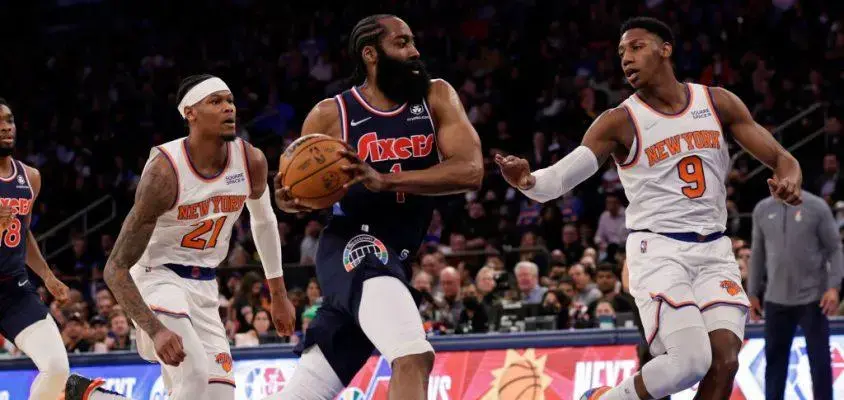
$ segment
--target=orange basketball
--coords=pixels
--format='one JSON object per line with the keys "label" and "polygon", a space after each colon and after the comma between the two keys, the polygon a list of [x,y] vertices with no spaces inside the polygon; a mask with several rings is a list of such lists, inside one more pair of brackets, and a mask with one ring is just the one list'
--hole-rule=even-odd
{"label": "orange basketball", "polygon": [[349,161],[340,155],[338,151],[351,148],[342,141],[323,134],[311,134],[302,137],[290,144],[280,158],[280,169],[282,185],[289,187],[291,196],[299,200],[300,204],[316,209],[323,209],[331,206],[342,198],[345,193],[342,186],[353,178],[350,174],[340,167],[350,165]]}
{"label": "orange basketball", "polygon": [[501,400],[538,400],[543,397],[541,395],[542,388],[540,375],[534,366],[528,360],[522,360],[511,364],[507,367],[500,379],[498,389],[498,398]]}

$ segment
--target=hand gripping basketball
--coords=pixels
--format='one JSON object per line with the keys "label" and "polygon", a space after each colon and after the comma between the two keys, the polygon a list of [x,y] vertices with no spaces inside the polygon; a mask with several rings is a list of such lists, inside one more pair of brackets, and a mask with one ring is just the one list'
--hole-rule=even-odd
{"label": "hand gripping basketball", "polygon": [[279,167],[279,173],[275,180],[276,188],[276,200],[278,207],[287,212],[300,212],[327,208],[339,201],[346,193],[345,183],[352,179],[352,175],[341,168],[350,162],[338,153],[343,150],[351,150],[348,144],[336,138],[321,134],[310,134],[301,137],[288,146],[280,158]]}
{"label": "hand gripping basketball", "polygon": [[386,185],[384,176],[367,163],[360,159],[357,154],[349,150],[342,150],[338,153],[349,161],[349,165],[342,166],[343,170],[353,175],[355,177],[344,185],[344,189],[348,190],[348,188],[358,183],[362,183],[368,189],[373,192],[379,192],[386,189]]}
{"label": "hand gripping basketball", "polygon": [[282,184],[282,176],[280,172],[275,176],[274,181],[275,190],[274,192],[276,204],[281,210],[290,213],[308,212],[313,210],[312,209],[300,203],[300,201],[291,195],[290,188]]}

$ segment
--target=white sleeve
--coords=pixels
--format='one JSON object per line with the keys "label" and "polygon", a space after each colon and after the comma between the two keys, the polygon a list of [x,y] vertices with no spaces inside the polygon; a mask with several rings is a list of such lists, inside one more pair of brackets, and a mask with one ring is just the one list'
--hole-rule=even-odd
{"label": "white sleeve", "polygon": [[536,182],[532,188],[527,190],[520,190],[528,197],[536,201],[543,203],[557,198],[568,192],[598,171],[599,167],[598,159],[592,151],[582,144],[562,159],[549,167],[532,172]]}
{"label": "white sleeve", "polygon": [[246,204],[250,214],[250,223],[253,240],[255,244],[267,279],[277,278],[283,276],[280,237],[278,230],[278,225],[276,216],[271,204],[269,194],[270,190],[268,185],[264,191],[263,195],[258,199],[247,199]]}

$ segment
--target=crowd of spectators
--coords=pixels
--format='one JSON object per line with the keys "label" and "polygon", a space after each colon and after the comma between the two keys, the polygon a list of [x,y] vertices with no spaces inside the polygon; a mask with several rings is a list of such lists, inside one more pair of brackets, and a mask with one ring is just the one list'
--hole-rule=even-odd
{"label": "crowd of spectators", "polygon": [[[841,2],[769,0],[529,1],[373,1],[365,6],[254,0],[203,1],[189,3],[65,1],[46,8],[15,1],[0,6],[0,12],[19,16],[8,50],[0,92],[11,104],[19,127],[16,157],[40,169],[44,185],[33,214],[32,227],[37,236],[102,196],[113,196],[119,216],[96,233],[71,232],[72,248],[48,261],[72,290],[69,304],[59,306],[40,288],[70,352],[95,352],[132,349],[135,331],[102,281],[102,272],[151,146],[182,136],[186,131],[175,109],[179,79],[198,72],[221,75],[234,91],[240,134],[264,151],[272,167],[286,144],[298,136],[303,117],[317,101],[345,89],[351,69],[346,47],[350,29],[359,18],[375,12],[391,12],[407,20],[431,74],[448,80],[457,90],[482,143],[486,169],[481,191],[442,198],[414,265],[413,286],[424,294],[420,310],[430,334],[547,329],[612,328],[635,306],[622,284],[626,231],[624,225],[626,200],[614,164],[608,163],[594,177],[557,201],[537,205],[506,185],[491,160],[497,152],[522,155],[535,169],[551,165],[578,145],[586,129],[601,112],[630,96],[615,49],[621,22],[634,14],[661,17],[675,30],[674,62],[678,79],[728,87],[744,100],[759,123],[770,130],[817,103],[821,106],[777,134],[787,146],[818,130],[823,134],[795,153],[804,168],[804,188],[824,197],[844,223],[844,175],[840,174],[844,101],[844,18]],[[233,345],[246,345],[292,340],[275,336],[268,312],[268,292],[257,264],[246,216],[236,224],[231,250],[219,273],[221,314]],[[301,334],[320,304],[321,292],[311,270],[320,230],[327,221],[325,212],[289,216],[279,211],[279,229],[291,296],[298,310],[297,328]],[[748,268],[750,223],[745,215],[767,194],[762,176],[749,178],[757,163],[741,156],[728,176],[729,233],[744,277]],[[15,352],[8,339],[0,347]]]}

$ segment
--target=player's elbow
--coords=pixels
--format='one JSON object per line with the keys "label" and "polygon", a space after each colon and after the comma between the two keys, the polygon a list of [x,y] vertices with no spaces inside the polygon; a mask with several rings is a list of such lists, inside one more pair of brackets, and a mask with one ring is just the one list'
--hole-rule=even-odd
{"label": "player's elbow", "polygon": [[103,279],[109,288],[113,288],[115,284],[119,281],[120,277],[117,269],[112,263],[106,263],[103,273]]}
{"label": "player's elbow", "polygon": [[483,167],[482,162],[473,161],[466,164],[465,170],[465,185],[467,189],[473,191],[477,191],[481,189],[483,180],[484,171]]}

